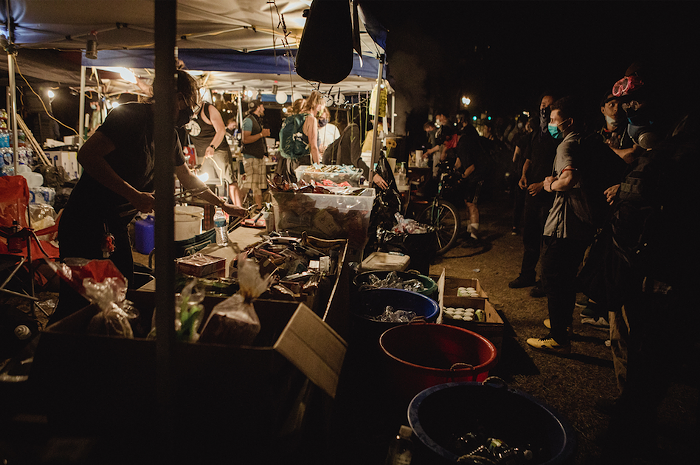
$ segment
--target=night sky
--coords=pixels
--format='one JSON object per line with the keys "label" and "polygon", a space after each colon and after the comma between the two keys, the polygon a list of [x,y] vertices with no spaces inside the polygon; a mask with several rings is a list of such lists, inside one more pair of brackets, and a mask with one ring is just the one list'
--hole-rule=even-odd
{"label": "night sky", "polygon": [[509,117],[537,107],[540,93],[552,88],[590,100],[595,112],[602,96],[635,60],[642,59],[656,63],[670,83],[684,88],[682,100],[698,95],[689,77],[697,74],[700,39],[696,2],[599,2],[415,1],[372,1],[363,3],[389,31],[387,46],[388,71],[397,94],[408,98],[414,111],[446,109],[452,113],[458,109],[460,96],[467,95],[472,99],[470,109],[474,115],[486,111],[491,115]]}

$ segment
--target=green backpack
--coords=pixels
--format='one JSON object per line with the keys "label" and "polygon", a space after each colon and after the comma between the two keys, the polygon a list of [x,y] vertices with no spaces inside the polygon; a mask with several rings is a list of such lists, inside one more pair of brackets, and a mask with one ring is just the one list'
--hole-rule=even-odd
{"label": "green backpack", "polygon": [[303,126],[306,118],[306,114],[289,115],[285,120],[280,130],[280,152],[283,157],[288,159],[295,160],[300,158],[305,155],[309,154],[309,148],[308,139],[303,132]]}

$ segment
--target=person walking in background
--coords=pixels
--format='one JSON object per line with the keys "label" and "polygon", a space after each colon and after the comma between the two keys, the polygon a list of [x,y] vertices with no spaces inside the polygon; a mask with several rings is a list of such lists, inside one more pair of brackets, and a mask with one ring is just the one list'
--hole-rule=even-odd
{"label": "person walking in background", "polygon": [[340,132],[338,127],[330,121],[330,112],[327,107],[324,107],[321,115],[318,119],[318,141],[319,151],[322,155],[327,147],[331,145],[334,141],[340,137]]}
{"label": "person walking in background", "polygon": [[524,207],[526,192],[518,186],[520,177],[523,171],[524,161],[524,155],[528,148],[532,139],[532,135],[536,122],[533,118],[529,118],[525,124],[525,131],[517,134],[512,140],[514,146],[512,164],[513,162],[513,172],[518,174],[513,176],[513,182],[514,186],[511,188],[513,199],[513,220],[511,234],[515,235],[519,234],[521,221],[523,217]]}
{"label": "person walking in background", "polygon": [[478,200],[488,169],[488,156],[485,151],[478,133],[467,117],[468,124],[463,129],[456,146],[456,157],[455,168],[461,175],[459,182],[458,189],[461,193],[466,205],[469,218],[467,229],[467,240],[471,242],[479,240],[479,220]]}
{"label": "person walking in background", "polygon": [[586,165],[585,154],[582,149],[579,128],[581,124],[582,114],[577,102],[571,97],[565,97],[552,104],[548,130],[553,138],[561,141],[557,148],[553,168],[553,175],[546,177],[543,182],[544,191],[555,193],[555,197],[544,228],[544,248],[542,256],[542,266],[543,286],[547,297],[549,318],[544,321],[545,326],[550,328],[550,333],[544,337],[527,339],[527,344],[536,349],[545,351],[566,353],[570,352],[569,329],[572,324],[572,315],[576,297],[576,276],[585,251],[592,239],[594,232],[591,216],[581,185],[581,180],[590,173],[585,173]]}
{"label": "person walking in background", "polygon": [[518,187],[526,192],[524,208],[523,239],[523,255],[520,274],[517,278],[509,283],[509,288],[519,288],[535,286],[531,291],[531,297],[543,297],[544,293],[536,277],[536,269],[540,256],[544,225],[553,201],[553,194],[543,189],[545,177],[550,175],[557,148],[560,142],[552,137],[548,130],[548,125],[550,117],[550,106],[556,100],[557,94],[548,90],[541,97],[539,109],[539,126],[532,134],[529,145],[525,152],[524,163]]}
{"label": "person walking in background", "polygon": [[266,167],[264,158],[267,153],[267,147],[265,143],[265,138],[270,136],[270,130],[263,127],[263,123],[262,119],[265,109],[263,103],[257,99],[249,103],[249,109],[246,117],[243,122],[242,150],[245,175],[242,188],[242,195],[244,200],[249,190],[252,189],[257,211],[262,210],[262,190],[267,186],[266,173]]}

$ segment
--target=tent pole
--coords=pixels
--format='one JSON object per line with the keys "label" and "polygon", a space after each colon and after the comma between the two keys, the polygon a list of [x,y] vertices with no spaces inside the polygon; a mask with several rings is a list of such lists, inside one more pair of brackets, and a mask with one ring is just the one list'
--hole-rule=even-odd
{"label": "tent pole", "polygon": [[85,125],[85,94],[86,72],[86,66],[81,66],[81,76],[80,91],[79,114],[79,133],[78,148],[82,147],[85,134],[84,135]]}
{"label": "tent pole", "polygon": [[157,336],[156,341],[156,387],[159,417],[158,430],[159,457],[162,463],[175,463],[177,433],[175,429],[176,410],[175,405],[175,372],[177,364],[174,358],[175,332],[175,296],[174,283],[175,279],[174,224],[174,165],[172,147],[176,143],[174,126],[175,102],[175,58],[177,6],[177,0],[155,1],[155,67],[154,100],[155,188],[156,192],[155,209],[158,220],[155,225],[155,242],[159,244],[155,258],[156,291],[155,295]]}
{"label": "tent pole", "polygon": [[18,169],[19,164],[18,159],[18,143],[17,120],[16,84],[15,79],[14,56],[11,52],[8,52],[8,66],[9,88],[9,102],[10,110],[8,113],[11,123],[12,135],[12,143],[14,167],[15,176],[19,174]]}
{"label": "tent pole", "polygon": [[373,133],[372,154],[370,167],[370,178],[368,181],[370,186],[374,175],[374,166],[377,161],[379,152],[379,133],[378,128],[380,100],[381,86],[383,74],[384,58],[383,53],[379,58],[377,84],[376,101],[374,107]]}
{"label": "tent pole", "polygon": [[391,118],[390,116],[391,124],[391,131],[393,134],[397,134],[397,132],[395,126],[395,92],[390,95],[392,96],[391,103]]}

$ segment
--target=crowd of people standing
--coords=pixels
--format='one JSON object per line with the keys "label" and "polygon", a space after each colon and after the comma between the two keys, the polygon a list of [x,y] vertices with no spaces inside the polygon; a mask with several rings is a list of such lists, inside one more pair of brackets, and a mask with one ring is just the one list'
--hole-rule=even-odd
{"label": "crowd of people standing", "polygon": [[[479,221],[477,200],[485,182],[499,182],[483,172],[498,171],[501,151],[510,151],[510,179],[504,186],[513,193],[513,235],[522,233],[523,251],[520,274],[508,284],[512,288],[531,288],[530,296],[547,298],[548,318],[543,319],[544,335],[527,338],[528,347],[548,353],[567,354],[571,352],[572,323],[577,294],[583,293],[581,321],[608,330],[618,393],[599,400],[598,409],[613,415],[612,425],[627,438],[647,438],[671,375],[686,352],[692,353],[698,339],[693,330],[700,320],[689,295],[697,277],[698,248],[694,245],[692,211],[700,199],[692,181],[699,163],[698,132],[700,125],[697,112],[673,108],[662,70],[635,62],[598,102],[587,102],[574,95],[562,95],[549,89],[541,94],[537,117],[519,120],[508,130],[498,130],[499,125],[483,124],[478,135],[466,112],[457,115],[455,124],[443,113],[423,125],[429,140],[428,156],[440,152],[440,160],[452,160],[459,174],[468,222],[465,238],[478,241]],[[594,124],[587,115],[601,111]],[[456,129],[457,141],[453,146],[450,132]],[[650,376],[649,366],[659,371]]]}

